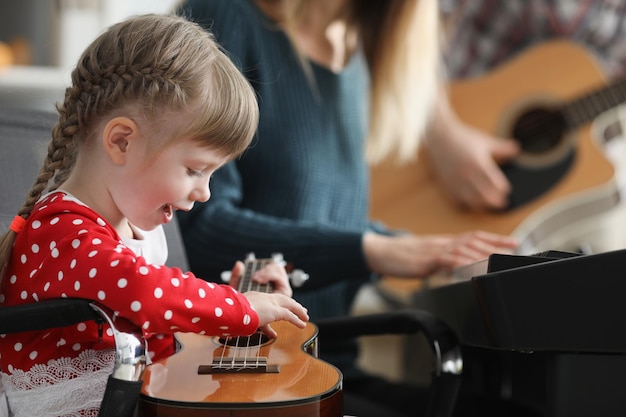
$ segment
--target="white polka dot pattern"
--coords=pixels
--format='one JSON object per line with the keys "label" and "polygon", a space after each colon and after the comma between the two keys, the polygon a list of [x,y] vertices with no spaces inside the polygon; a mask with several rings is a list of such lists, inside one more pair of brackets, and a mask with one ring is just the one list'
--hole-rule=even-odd
{"label": "white polka dot pattern", "polygon": [[[0,304],[9,305],[61,297],[78,297],[96,300],[121,319],[129,320],[144,331],[149,340],[149,350],[158,359],[174,352],[172,330],[215,335],[252,334],[258,326],[258,317],[245,298],[227,286],[206,282],[189,273],[184,274],[178,269],[149,264],[123,244],[114,229],[92,210],[62,192],[53,192],[40,201],[31,215],[23,231],[17,236],[5,287],[0,295]],[[61,357],[76,357],[80,351],[113,347],[112,334],[108,328],[103,337],[103,342],[99,344],[97,325],[90,322],[67,328],[41,332],[39,337],[30,334],[6,335],[0,346],[1,367],[4,372],[14,369],[29,369],[35,364]]]}

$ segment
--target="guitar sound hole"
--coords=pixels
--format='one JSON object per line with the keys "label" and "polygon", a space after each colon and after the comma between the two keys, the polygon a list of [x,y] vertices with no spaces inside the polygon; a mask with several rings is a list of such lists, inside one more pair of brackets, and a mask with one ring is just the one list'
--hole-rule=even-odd
{"label": "guitar sound hole", "polygon": [[524,152],[536,154],[547,152],[558,146],[563,138],[567,127],[566,122],[562,114],[557,111],[546,109],[534,109],[523,114],[518,120],[513,129],[513,137],[519,142],[521,147]]}
{"label": "guitar sound hole", "polygon": [[234,347],[244,347],[259,346],[269,342],[271,338],[260,332],[258,332],[250,336],[231,337],[225,338],[223,337],[219,338],[219,342],[223,345]]}

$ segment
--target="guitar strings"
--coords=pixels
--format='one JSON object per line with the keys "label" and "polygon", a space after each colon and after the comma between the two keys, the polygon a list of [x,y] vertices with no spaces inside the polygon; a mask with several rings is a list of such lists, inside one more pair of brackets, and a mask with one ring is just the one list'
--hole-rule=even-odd
{"label": "guitar strings", "polygon": [[[252,281],[252,272],[249,278],[249,284],[250,290],[267,293],[271,292],[271,286],[268,284],[263,284]],[[261,359],[260,353],[261,347],[263,340],[263,334],[260,332],[256,332],[256,344],[255,367],[258,368],[260,367]],[[250,271],[255,272],[266,266],[271,260],[267,260],[254,261],[254,266]],[[249,348],[252,337],[248,338]]]}
{"label": "guitar strings", "polygon": [[[237,369],[237,360],[239,356],[239,351],[238,347],[242,344],[240,336],[236,336],[234,343],[232,337],[228,338],[222,353],[222,358],[220,362],[222,362],[225,354],[227,350],[226,346],[231,346],[228,349],[233,351],[230,363],[230,369]],[[251,277],[255,270],[256,261],[252,261],[252,268],[250,265],[251,261],[246,260],[246,268],[240,282],[238,290],[241,292],[246,292],[251,289],[252,281]],[[244,370],[247,363],[247,357],[244,356],[242,365]]]}
{"label": "guitar strings", "polygon": [[[252,260],[252,268],[249,268],[250,273],[247,280],[247,287],[245,291],[262,291],[262,285],[253,281],[252,278],[253,273],[257,271],[262,268],[266,263],[262,261]],[[248,364],[248,353],[251,349],[251,342],[254,335],[252,335],[245,340],[247,344],[244,353],[244,369]],[[258,368],[260,363],[259,349],[255,349],[257,350],[255,357],[256,357],[255,361],[254,366]],[[260,331],[258,334],[257,346],[260,346],[262,340]]]}
{"label": "guitar strings", "polygon": [[[238,352],[243,344],[242,337],[238,336],[235,338],[226,336],[219,363],[219,368],[225,368],[224,364],[228,362],[226,354],[227,350],[235,351],[230,360],[230,369],[245,369],[251,366],[258,368],[261,362],[259,354],[263,336],[261,332],[258,332],[257,338],[254,339],[258,347],[256,351],[255,359],[250,359],[248,353],[251,349],[252,342],[254,334],[246,338],[245,347],[243,357]],[[265,266],[268,261],[246,260],[247,266],[242,277],[239,287],[240,292],[254,291],[265,292],[270,292],[270,286],[254,282],[251,277],[255,272]],[[240,359],[240,366],[238,366],[237,359]],[[229,350],[228,346],[232,347]]]}
{"label": "guitar strings", "polygon": [[564,110],[567,114],[571,115],[573,127],[580,125],[601,113],[624,102],[626,95],[624,80],[622,82],[615,84],[581,97],[563,106]]}

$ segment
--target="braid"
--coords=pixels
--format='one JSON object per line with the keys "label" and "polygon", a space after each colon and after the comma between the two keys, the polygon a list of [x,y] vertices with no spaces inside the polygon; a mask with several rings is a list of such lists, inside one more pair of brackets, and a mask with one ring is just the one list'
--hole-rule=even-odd
{"label": "braid", "polygon": [[167,72],[172,66],[166,64],[164,70],[138,64],[129,65],[125,64],[108,66],[101,70],[92,54],[86,54],[72,75],[73,86],[66,89],[64,104],[56,107],[61,117],[53,129],[47,157],[27,200],[20,212],[28,216],[34,205],[44,192],[50,180],[54,178],[50,191],[55,190],[68,179],[78,151],[77,140],[87,136],[87,126],[91,125],[93,118],[112,110],[114,103],[118,103],[126,99],[134,99],[143,95],[150,97],[158,97],[162,95],[182,95],[180,87]]}
{"label": "braid", "polygon": [[[65,122],[62,111],[62,116],[57,124],[53,129],[53,135],[48,147],[48,152],[34,184],[28,194],[25,202],[18,212],[18,215],[28,218],[35,204],[41,197],[46,190],[49,182],[55,175],[55,172],[59,172],[63,176],[67,177],[75,158],[76,152],[72,135],[60,134],[58,132],[65,132],[61,124]],[[62,182],[55,178],[55,186],[57,186]]]}
{"label": "braid", "polygon": [[109,68],[99,74],[95,71],[82,71],[83,80],[76,77],[75,86],[67,89],[65,101],[62,106],[57,107],[60,117],[59,123],[53,128],[53,141],[50,145],[49,156],[46,162],[51,161],[50,169],[57,172],[50,190],[55,190],[68,179],[76,159],[77,149],[75,138],[84,137],[87,133],[85,128],[95,116],[108,106],[107,102],[115,102],[129,94],[129,89],[133,88],[139,91],[148,91],[151,95],[166,93],[176,85],[172,82],[166,83],[164,77],[159,74],[155,74],[151,69],[129,67],[122,65],[116,68]]}
{"label": "braid", "polygon": [[[53,139],[49,148],[49,159],[53,159],[51,155],[58,155],[60,158],[55,168],[56,172],[53,185],[50,186],[50,190],[56,190],[68,178],[75,161],[78,151],[78,146],[75,139],[79,130],[78,113],[75,109],[76,105],[76,101],[71,99],[72,95],[72,91],[66,91],[66,97],[65,102],[57,107],[60,116],[59,121],[54,127],[52,131],[52,135]],[[74,87],[67,90],[77,89]]]}

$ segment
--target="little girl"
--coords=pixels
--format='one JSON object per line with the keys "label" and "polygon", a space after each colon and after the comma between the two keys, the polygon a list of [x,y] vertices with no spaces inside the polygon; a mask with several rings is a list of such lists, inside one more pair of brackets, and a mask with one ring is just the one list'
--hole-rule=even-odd
{"label": "little girl", "polygon": [[[275,263],[260,271],[254,279],[263,283],[272,282],[276,291],[272,294],[253,292],[239,293],[229,286],[214,284],[164,264],[162,225],[172,220],[175,210],[190,210],[196,202],[209,200],[209,180],[213,172],[248,148],[256,129],[259,111],[253,90],[227,57],[221,52],[208,32],[180,17],[149,15],[131,18],[108,29],[85,50],[72,74],[72,84],[58,108],[60,118],[53,131],[47,157],[24,204],[0,244],[0,307],[62,297],[93,299],[119,321],[127,321],[144,331],[152,361],[175,353],[174,332],[192,332],[214,335],[249,335],[261,327],[271,335],[270,322],[283,319],[303,328],[308,317],[305,309],[292,299],[285,269]],[[96,323],[87,322],[65,328],[3,336],[0,346],[0,369],[9,404],[14,416],[96,416],[112,366],[114,340],[106,330],[100,341]],[[242,274],[241,262],[232,269],[235,279]]]}

